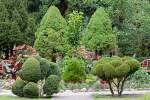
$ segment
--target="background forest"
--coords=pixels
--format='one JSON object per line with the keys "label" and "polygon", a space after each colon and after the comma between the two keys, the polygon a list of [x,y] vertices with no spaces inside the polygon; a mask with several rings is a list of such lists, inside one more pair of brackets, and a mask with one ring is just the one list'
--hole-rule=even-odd
{"label": "background forest", "polygon": [[[47,52],[54,52],[52,53],[61,52],[66,53],[68,48],[77,48],[81,45],[85,45],[88,50],[98,52],[100,55],[105,54],[109,50],[115,50],[117,55],[133,55],[137,57],[148,57],[150,54],[150,27],[149,29],[150,23],[150,5],[149,0],[0,0],[0,50],[1,54],[5,53],[6,57],[7,57],[9,53],[11,54],[13,47],[20,44],[28,44],[37,48],[37,50],[45,52],[44,50],[41,50],[40,46],[45,46],[45,49],[51,46],[53,50]],[[54,26],[54,24],[51,24],[52,28],[48,31],[51,33],[48,40],[53,41],[51,40],[52,36],[56,38],[60,37],[56,43],[57,47],[53,46],[53,44],[46,45],[41,45],[40,43],[42,40],[38,38],[38,34],[36,33],[41,33],[43,27],[47,27],[45,23],[51,20],[47,20],[49,12],[48,8],[53,5],[54,5],[59,9],[61,14],[60,16],[58,11],[54,9],[51,9],[53,14],[49,15],[57,17],[58,18],[52,19],[59,23],[59,17],[60,19],[62,14],[63,18],[64,21],[61,26]],[[105,31],[109,35],[111,33],[115,34],[115,37],[108,36],[110,37],[108,38],[113,41],[105,41],[106,37],[105,38],[98,36],[100,31]],[[97,8],[102,8],[102,18],[97,17],[100,11],[95,12]],[[94,30],[100,28],[98,27],[103,27],[104,23],[108,29],[101,29],[94,32]],[[93,31],[95,34],[90,41],[89,37]],[[59,42],[63,40],[65,46],[60,46]],[[97,47],[101,41],[103,41],[103,45]],[[39,53],[45,57],[43,53],[41,52]],[[65,33],[66,37],[62,35],[60,35]],[[43,22],[42,28],[40,27]],[[66,46],[67,48],[62,48]]]}

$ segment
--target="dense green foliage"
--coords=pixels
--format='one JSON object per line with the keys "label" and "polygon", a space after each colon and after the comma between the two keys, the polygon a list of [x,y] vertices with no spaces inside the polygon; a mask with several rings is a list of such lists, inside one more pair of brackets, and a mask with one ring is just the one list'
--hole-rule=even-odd
{"label": "dense green foliage", "polygon": [[68,21],[68,42],[71,46],[76,47],[80,44],[81,34],[81,32],[83,28],[83,13],[81,12],[73,11],[70,15],[69,13],[68,19],[67,23]]}
{"label": "dense green foliage", "polygon": [[50,68],[50,64],[48,60],[44,58],[42,58],[39,56],[34,57],[39,61],[40,65],[41,73],[41,78],[43,79],[49,76],[51,74],[49,72]]}
{"label": "dense green foliage", "polygon": [[94,66],[93,73],[99,77],[100,78],[108,82],[112,95],[114,95],[113,89],[112,87],[112,83],[114,83],[117,88],[118,94],[118,96],[121,96],[125,82],[129,76],[136,72],[140,67],[140,65],[138,61],[132,58],[128,57],[121,58],[117,57],[113,57],[111,58],[103,58]]}
{"label": "dense green foliage", "polygon": [[91,50],[104,51],[110,50],[114,48],[115,48],[115,35],[112,29],[111,20],[110,20],[108,15],[105,11],[104,8],[98,8],[94,14],[93,14],[87,27],[84,33],[83,40],[83,44],[84,42],[85,46]]}
{"label": "dense green foliage", "polygon": [[145,73],[145,69],[144,71],[142,68],[140,69],[132,75],[130,76],[128,80],[130,82],[128,82],[130,87],[135,88],[149,88],[150,84],[149,86],[150,82],[150,76],[146,71]]}
{"label": "dense green foliage", "polygon": [[[26,9],[27,7],[27,0],[10,0],[12,1],[6,0],[0,0],[0,31],[1,29],[0,36],[0,51],[4,51],[7,58],[9,52],[11,52],[13,48],[13,46],[24,43],[30,44],[32,45],[34,41],[34,39],[35,25],[34,20],[31,15],[30,17]],[[30,38],[27,37],[30,36]]]}
{"label": "dense green foliage", "polygon": [[[0,53],[5,53],[6,59],[12,52],[12,50],[15,45],[22,44],[24,43],[33,45],[35,38],[34,34],[37,29],[36,35],[36,39],[35,46],[43,57],[51,59],[53,55],[53,52],[60,52],[64,54],[67,50],[63,47],[69,47],[64,45],[70,44],[75,47],[81,44],[85,44],[89,49],[103,49],[107,49],[107,50],[102,50],[106,52],[111,50],[110,49],[114,48],[114,42],[116,42],[116,48],[117,54],[124,55],[131,55],[135,54],[137,57],[144,56],[150,56],[150,36],[149,32],[150,16],[149,12],[150,10],[150,1],[148,0],[105,0],[20,0],[11,0],[11,2],[8,0],[0,0],[0,31],[1,29],[0,38],[1,36],[0,43]],[[102,41],[103,45],[100,45],[98,40],[106,40],[107,34],[103,39],[96,35],[91,37],[89,33],[93,33],[94,31],[88,32],[93,28],[90,26],[97,26],[98,30],[95,30],[100,34],[99,30],[104,31],[103,33],[112,33],[117,33],[115,37],[113,36],[108,36],[111,44],[109,44],[109,41]],[[89,42],[85,41],[79,42],[82,37],[81,32],[81,27],[85,28],[84,34],[88,34],[86,37],[90,40]],[[67,22],[63,19],[66,18],[68,25],[68,41],[67,43],[64,35],[66,30],[64,30],[67,26]],[[106,29],[101,25],[100,26],[94,24],[98,23],[104,23],[107,22]],[[104,16],[97,17],[95,16],[99,16],[98,12],[100,8],[106,9],[100,13]],[[53,44],[50,44],[49,40],[53,39],[57,41],[64,41],[62,42],[56,42],[56,46],[53,46],[54,41],[50,42]],[[48,46],[43,44],[48,44],[50,49],[44,48]],[[101,21],[104,17],[107,20]],[[54,38],[60,36],[61,34],[61,38]],[[97,20],[93,23],[92,20]],[[79,13],[83,11],[83,14]],[[62,18],[61,14],[62,14],[64,18]],[[112,22],[112,25],[108,24]],[[113,32],[112,29],[116,30]],[[93,15],[94,11],[96,13]],[[37,35],[42,33],[42,35]],[[108,49],[106,47],[109,45]],[[86,25],[84,27],[82,25]],[[58,8],[60,11],[59,13]],[[49,18],[49,20],[46,19]],[[44,39],[49,38],[50,39]]]}
{"label": "dense green foliage", "polygon": [[30,58],[28,59],[27,60],[23,65],[22,68],[19,72],[19,75],[21,78],[22,79],[29,82],[31,81],[32,82],[36,82],[40,80],[41,78],[41,74],[40,63],[38,62],[39,61],[34,58]]}
{"label": "dense green foliage", "polygon": [[124,55],[132,55],[135,53],[139,56],[148,56],[149,54],[149,40],[148,42],[149,36],[149,32],[147,26],[149,26],[150,23],[149,18],[150,20],[149,13],[150,5],[149,0],[118,0],[113,0],[112,3],[112,8],[110,11],[111,18],[113,22],[113,26],[117,28],[118,30],[118,45],[120,53],[121,53]]}
{"label": "dense green foliage", "polygon": [[59,52],[63,53],[65,49],[66,41],[65,29],[67,25],[66,21],[65,20],[61,15],[59,11],[55,6],[51,6],[43,18],[37,31],[35,34],[36,36],[36,40],[34,46],[42,57],[48,58],[51,59],[53,55],[53,53]]}
{"label": "dense green foliage", "polygon": [[44,58],[42,58],[39,56],[34,57],[40,62],[41,76],[42,79],[46,78],[50,75],[55,75],[60,76],[60,71],[59,66],[55,63],[51,62],[48,60]]}
{"label": "dense green foliage", "polygon": [[60,69],[57,63],[50,62],[49,65],[50,63],[50,68],[48,73],[51,75],[56,75],[60,77],[61,75]]}
{"label": "dense green foliage", "polygon": [[[13,86],[12,90],[14,94],[18,96],[34,98],[38,97],[42,97],[44,95],[42,91],[44,91],[45,95],[46,93],[48,97],[52,95],[52,94],[57,92],[58,90],[60,78],[60,71],[58,65],[55,63],[51,62],[48,60],[39,56],[35,56],[35,57],[28,58],[24,63],[21,69],[22,70],[19,70],[18,74],[22,80],[19,80],[14,83]],[[28,83],[27,85],[25,84]]]}
{"label": "dense green foliage", "polygon": [[16,95],[22,97],[24,96],[23,89],[26,84],[23,80],[18,80],[13,84],[12,88],[12,92]]}
{"label": "dense green foliage", "polygon": [[63,67],[64,65],[63,69],[64,67],[63,71],[63,75],[62,76],[64,81],[69,82],[73,82],[73,83],[77,82],[81,82],[85,80],[86,75],[85,70],[85,64],[82,60],[75,58],[69,58],[64,61],[64,63]]}
{"label": "dense green foliage", "polygon": [[44,92],[47,96],[48,97],[52,95],[54,93],[55,93],[59,92],[59,88],[58,90],[60,79],[58,76],[54,75],[50,75],[46,80],[43,88]]}
{"label": "dense green foliage", "polygon": [[33,98],[37,98],[39,94],[38,91],[39,93],[37,84],[33,82],[29,82],[28,84],[24,86],[23,91],[25,97]]}

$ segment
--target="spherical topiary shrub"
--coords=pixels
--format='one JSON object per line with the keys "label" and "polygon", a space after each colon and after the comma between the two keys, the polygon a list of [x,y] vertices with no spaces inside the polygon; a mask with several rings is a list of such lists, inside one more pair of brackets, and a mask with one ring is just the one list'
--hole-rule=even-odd
{"label": "spherical topiary shrub", "polygon": [[56,75],[60,76],[60,70],[57,64],[53,62],[51,62],[48,60],[39,56],[35,56],[36,59],[40,62],[41,74],[42,79],[46,78],[50,75]]}
{"label": "spherical topiary shrub", "polygon": [[140,65],[138,61],[130,57],[122,57],[124,58],[116,57],[109,57],[105,58],[105,57],[101,59],[100,59],[97,64],[96,63],[93,69],[93,73],[99,77],[100,78],[104,80],[109,84],[110,90],[113,96],[114,94],[113,88],[112,85],[113,83],[115,87],[116,86],[118,94],[118,96],[121,96],[123,91],[123,89],[125,82],[128,78],[128,77],[136,72],[140,67]]}
{"label": "spherical topiary shrub", "polygon": [[25,96],[23,94],[23,89],[26,84],[23,80],[18,80],[13,84],[12,88],[12,92],[16,95],[21,97]]}
{"label": "spherical topiary shrub", "polygon": [[23,64],[22,68],[18,73],[21,78],[22,79],[29,82],[36,82],[41,79],[41,73],[40,64],[38,60],[37,60],[33,57],[28,59],[27,59],[25,63]]}
{"label": "spherical topiary shrub", "polygon": [[41,79],[43,79],[49,76],[50,74],[48,72],[50,69],[50,65],[48,60],[39,56],[35,56],[35,58],[39,61],[40,65],[41,73]]}
{"label": "spherical topiary shrub", "polygon": [[44,85],[43,88],[44,92],[48,98],[49,97],[54,93],[56,93],[60,90],[58,90],[60,79],[58,76],[54,75],[50,75],[46,80]]}
{"label": "spherical topiary shrub", "polygon": [[69,58],[71,59],[66,59],[68,60],[64,61],[64,65],[63,76],[62,76],[64,81],[69,82],[73,82],[73,83],[77,82],[81,82],[85,80],[86,75],[85,70],[85,63],[83,61],[76,58]]}
{"label": "spherical topiary shrub", "polygon": [[55,75],[60,76],[61,72],[60,73],[60,69],[58,65],[58,64],[52,62],[48,63],[50,64],[50,68],[48,72],[50,76],[51,75]]}
{"label": "spherical topiary shrub", "polygon": [[23,92],[25,97],[33,98],[37,98],[39,94],[38,89],[38,88],[37,84],[33,82],[30,82],[26,85],[25,86],[23,89]]}

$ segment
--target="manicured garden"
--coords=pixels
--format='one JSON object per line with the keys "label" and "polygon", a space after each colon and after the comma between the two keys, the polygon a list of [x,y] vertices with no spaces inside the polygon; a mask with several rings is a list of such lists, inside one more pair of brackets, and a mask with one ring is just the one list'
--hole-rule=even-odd
{"label": "manicured garden", "polygon": [[[72,100],[76,97],[79,99],[83,99],[92,100],[92,98],[96,100],[148,100],[150,97],[148,94],[150,91],[150,36],[150,14],[150,0],[0,0],[0,100],[44,100],[51,99],[57,100],[57,98],[68,97]],[[91,97],[96,93],[99,95]]]}

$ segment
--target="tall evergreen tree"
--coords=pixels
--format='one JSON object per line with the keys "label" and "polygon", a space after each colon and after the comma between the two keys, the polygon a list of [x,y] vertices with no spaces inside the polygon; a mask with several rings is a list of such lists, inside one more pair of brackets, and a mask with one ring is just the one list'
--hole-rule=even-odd
{"label": "tall evergreen tree", "polygon": [[0,16],[0,29],[1,31],[0,36],[1,42],[0,40],[1,50],[5,52],[6,56],[6,58],[8,58],[8,54],[11,53],[13,48],[15,44],[16,45],[24,43],[30,43],[28,42],[30,39],[32,40],[33,38],[27,39],[28,34],[32,35],[31,36],[31,37],[35,35],[28,32],[30,31],[27,32],[27,30],[29,23],[28,24],[29,19],[27,11],[27,1],[25,0],[0,0],[1,12],[0,10],[1,15]]}
{"label": "tall evergreen tree", "polygon": [[67,26],[67,24],[65,20],[62,16],[57,7],[53,6],[51,6],[43,18],[40,24],[40,26],[35,34],[36,36],[36,40],[34,44],[34,46],[37,50],[41,56],[46,58],[51,59],[54,53],[63,53],[66,47],[66,37],[65,30]]}
{"label": "tall evergreen tree", "polygon": [[111,20],[110,20],[108,15],[105,11],[104,8],[98,8],[94,14],[93,14],[87,27],[83,37],[83,42],[87,48],[88,48],[95,51],[107,51],[112,49],[115,48],[115,35],[112,29]]}

